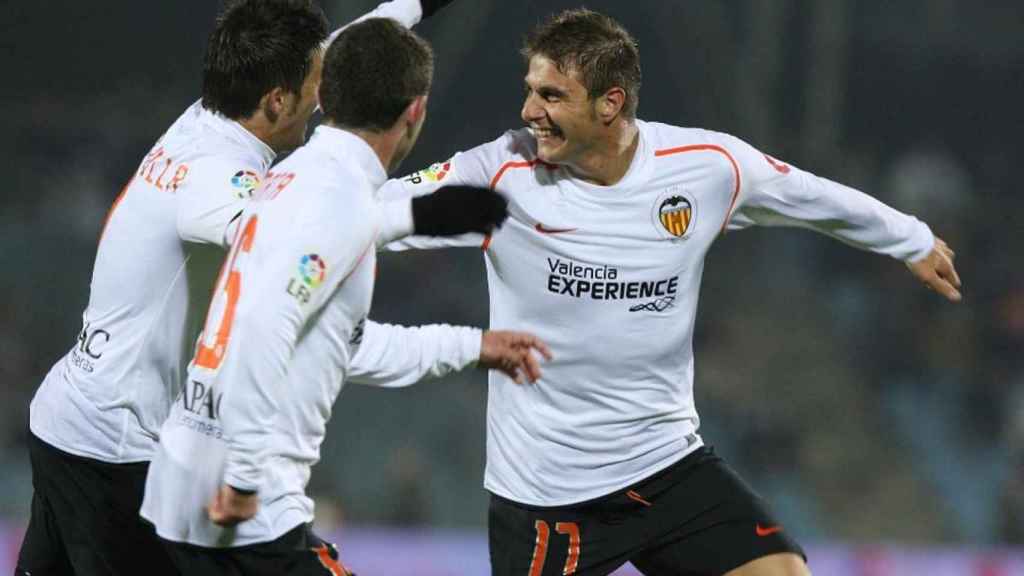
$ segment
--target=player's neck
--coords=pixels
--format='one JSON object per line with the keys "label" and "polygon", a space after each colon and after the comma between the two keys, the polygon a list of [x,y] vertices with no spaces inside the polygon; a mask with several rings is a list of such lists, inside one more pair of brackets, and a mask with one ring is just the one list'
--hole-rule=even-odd
{"label": "player's neck", "polygon": [[374,131],[348,128],[348,127],[338,125],[330,121],[325,119],[323,123],[328,126],[349,132],[363,140],[375,153],[386,171],[390,172],[390,167],[402,135],[395,129],[384,131]]}
{"label": "player's neck", "polygon": [[592,184],[603,186],[611,186],[620,182],[630,168],[639,143],[639,130],[634,122],[625,122],[609,132],[607,139],[598,141],[592,149],[583,154],[582,157],[568,166],[573,175]]}
{"label": "player's neck", "polygon": [[273,128],[259,112],[247,118],[236,120],[241,126],[276,152],[281,152],[275,144]]}

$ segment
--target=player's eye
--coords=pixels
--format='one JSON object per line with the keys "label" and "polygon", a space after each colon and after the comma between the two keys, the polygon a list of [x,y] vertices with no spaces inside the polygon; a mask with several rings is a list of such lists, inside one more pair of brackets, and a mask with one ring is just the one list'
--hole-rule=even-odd
{"label": "player's eye", "polygon": [[542,89],[539,93],[540,97],[547,102],[557,102],[560,96],[556,91],[546,90]]}

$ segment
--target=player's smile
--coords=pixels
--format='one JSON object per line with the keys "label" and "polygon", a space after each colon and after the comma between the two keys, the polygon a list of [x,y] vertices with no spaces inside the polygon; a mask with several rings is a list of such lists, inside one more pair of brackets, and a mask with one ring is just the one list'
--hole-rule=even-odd
{"label": "player's smile", "polygon": [[544,127],[533,125],[531,129],[540,146],[556,146],[564,142],[564,134],[558,127],[553,125],[548,127]]}

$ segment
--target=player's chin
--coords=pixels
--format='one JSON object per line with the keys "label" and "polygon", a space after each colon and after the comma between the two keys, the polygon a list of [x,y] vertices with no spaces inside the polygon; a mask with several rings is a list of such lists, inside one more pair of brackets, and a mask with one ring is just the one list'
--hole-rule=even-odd
{"label": "player's chin", "polygon": [[541,161],[552,164],[557,163],[564,158],[565,141],[560,138],[549,138],[537,139],[537,156]]}

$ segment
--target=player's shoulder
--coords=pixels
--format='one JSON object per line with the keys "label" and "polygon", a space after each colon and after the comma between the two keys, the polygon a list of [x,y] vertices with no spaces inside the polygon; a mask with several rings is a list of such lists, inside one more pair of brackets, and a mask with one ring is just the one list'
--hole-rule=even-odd
{"label": "player's shoulder", "polygon": [[736,172],[746,159],[749,147],[742,140],[723,132],[700,128],[682,127],[653,122],[639,123],[646,140],[649,153],[659,160],[658,165],[667,170],[689,169],[693,161],[706,161],[727,171]]}
{"label": "player's shoulder", "polygon": [[677,126],[664,123],[637,120],[637,124],[653,152],[657,155],[666,155],[668,151],[694,146],[709,145],[720,145],[723,134],[702,128]]}
{"label": "player's shoulder", "polygon": [[280,190],[280,198],[287,203],[293,204],[309,221],[324,221],[345,222],[355,221],[371,205],[375,188],[367,172],[368,168],[364,166],[350,154],[340,154],[327,148],[315,146],[308,143],[298,149],[282,162],[268,172],[266,185],[275,190]]}
{"label": "player's shoulder", "polygon": [[475,147],[463,153],[457,154],[456,158],[464,156],[475,158],[481,162],[488,168],[492,169],[507,162],[532,161],[536,159],[537,151],[536,140],[527,128],[507,130],[495,139]]}
{"label": "player's shoulder", "polygon": [[179,192],[186,193],[190,192],[203,195],[215,194],[219,191],[228,191],[239,199],[248,199],[263,180],[263,168],[259,161],[244,154],[236,154],[221,150],[185,155],[181,161],[187,172],[187,177]]}
{"label": "player's shoulder", "polygon": [[233,185],[232,177],[236,182],[258,180],[273,154],[263,143],[259,142],[250,134],[241,134],[243,128],[206,110],[198,100],[177,119],[159,140],[154,150],[160,150],[163,155],[187,165],[193,180],[202,180],[204,184],[210,184],[209,180],[223,180],[227,174],[227,185]]}
{"label": "player's shoulder", "polygon": [[536,139],[529,128],[525,127],[507,131],[496,141],[501,143],[504,153],[508,160],[513,161],[519,160],[524,161],[532,161],[537,159],[537,144]]}
{"label": "player's shoulder", "polygon": [[524,128],[516,130],[509,130],[492,140],[456,153],[446,160],[435,163],[401,179],[402,187],[415,193],[417,187],[432,190],[441,185],[451,182],[481,186],[493,186],[496,178],[512,167],[530,167],[537,163],[537,154],[536,141],[528,130]]}

